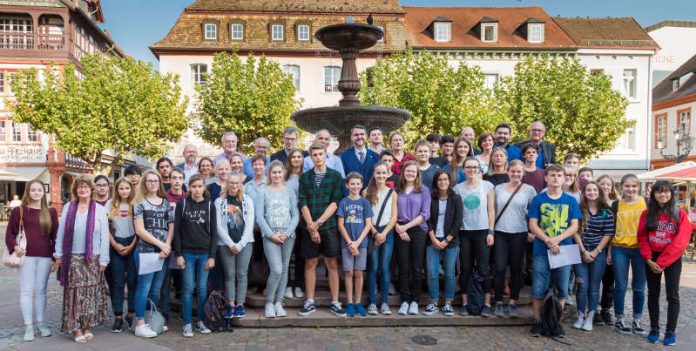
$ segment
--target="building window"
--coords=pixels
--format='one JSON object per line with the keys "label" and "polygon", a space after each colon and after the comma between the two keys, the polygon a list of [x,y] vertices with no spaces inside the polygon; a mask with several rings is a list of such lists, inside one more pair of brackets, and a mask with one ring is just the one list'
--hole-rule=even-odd
{"label": "building window", "polygon": [[309,41],[310,39],[310,26],[306,24],[302,24],[297,26],[297,40],[300,41]]}
{"label": "building window", "polygon": [[666,113],[661,115],[655,115],[655,149],[666,148],[667,136],[667,117]]}
{"label": "building window", "polygon": [[634,69],[625,69],[623,72],[623,84],[624,94],[627,98],[632,99],[637,99],[637,71]]}
{"label": "building window", "polygon": [[9,121],[2,120],[1,122],[0,120],[0,142],[4,142],[7,141],[7,126],[9,122]]}
{"label": "building window", "polygon": [[437,23],[437,21],[434,25],[434,37],[435,41],[440,42],[447,42],[451,41],[451,23],[443,22]]}
{"label": "building window", "polygon": [[691,127],[690,118],[691,109],[687,109],[685,110],[681,110],[677,111],[678,118],[677,121],[677,128],[685,130],[686,132],[690,134]]}
{"label": "building window", "polygon": [[324,66],[324,75],[325,87],[324,91],[330,93],[335,92],[339,92],[338,87],[338,83],[340,79],[341,72],[341,68],[336,66]]}
{"label": "building window", "polygon": [[385,27],[381,25],[376,25],[382,32],[383,33],[382,38],[377,41],[379,43],[384,43],[385,41],[386,32],[385,31]]}
{"label": "building window", "polygon": [[635,137],[635,127],[628,127],[625,132],[617,141],[616,145],[616,149],[623,151],[635,151],[636,147],[635,142],[636,144]]}
{"label": "building window", "polygon": [[295,87],[295,89],[298,93],[300,90],[300,66],[298,65],[283,65],[282,68],[284,72],[289,74],[291,75],[293,79],[293,83]]}
{"label": "building window", "polygon": [[243,40],[244,38],[244,25],[240,23],[233,23],[230,28],[231,38],[233,40]]}
{"label": "building window", "polygon": [[483,42],[494,43],[498,41],[498,30],[497,32],[498,27],[497,23],[483,23],[485,24],[481,24],[481,39]]}
{"label": "building window", "polygon": [[672,91],[675,91],[679,89],[680,85],[680,81],[679,79],[676,79],[672,80]]}
{"label": "building window", "polygon": [[591,75],[595,76],[599,76],[604,75],[604,69],[591,69],[590,72]]}
{"label": "building window", "polygon": [[0,93],[4,93],[5,91],[5,76],[4,72],[0,72]]}
{"label": "building window", "polygon": [[497,84],[499,79],[499,75],[497,74],[484,74],[484,87],[489,89],[493,89]]}
{"label": "building window", "polygon": [[274,41],[283,41],[284,39],[284,28],[282,24],[273,24],[271,27],[271,39]]}
{"label": "building window", "polygon": [[20,142],[22,138],[22,124],[20,123],[13,123],[13,130],[12,137],[12,141],[16,142]]}
{"label": "building window", "polygon": [[217,24],[213,23],[207,23],[205,24],[204,25],[204,39],[207,40],[217,40]]}
{"label": "building window", "polygon": [[191,65],[191,80],[194,86],[201,85],[206,83],[207,68],[207,64],[195,64]]}
{"label": "building window", "polygon": [[38,140],[38,135],[36,131],[27,124],[27,137],[28,141],[33,142],[39,141]]}
{"label": "building window", "polygon": [[531,43],[543,43],[544,41],[544,24],[542,23],[532,23],[528,24],[528,42]]}

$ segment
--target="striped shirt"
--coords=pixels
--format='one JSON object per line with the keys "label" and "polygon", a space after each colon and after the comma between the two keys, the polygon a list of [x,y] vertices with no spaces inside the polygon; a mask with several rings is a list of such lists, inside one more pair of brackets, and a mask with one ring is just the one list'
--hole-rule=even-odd
{"label": "striped shirt", "polygon": [[603,209],[596,214],[590,214],[590,217],[585,219],[584,230],[581,236],[583,244],[586,250],[591,251],[595,249],[599,244],[604,236],[611,236],[615,235],[614,217],[611,211],[607,209]]}

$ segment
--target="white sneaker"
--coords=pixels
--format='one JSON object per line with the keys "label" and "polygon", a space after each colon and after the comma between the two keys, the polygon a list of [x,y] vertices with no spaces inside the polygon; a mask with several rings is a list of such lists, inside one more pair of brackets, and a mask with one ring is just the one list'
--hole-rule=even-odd
{"label": "white sneaker", "polygon": [[274,306],[275,313],[276,317],[285,317],[287,316],[287,312],[285,311],[281,302],[276,302]]}
{"label": "white sneaker", "polygon": [[208,328],[205,325],[203,321],[199,321],[197,324],[197,331],[202,334],[210,334],[212,331]]}
{"label": "white sneaker", "polygon": [[303,292],[302,288],[298,287],[297,286],[294,290],[294,296],[298,298],[304,298],[305,296],[304,292]]}
{"label": "white sneaker", "polygon": [[273,303],[266,303],[265,305],[264,316],[267,318],[275,318],[276,316],[275,308]]}
{"label": "white sneaker", "polygon": [[288,299],[294,298],[293,291],[294,290],[290,287],[287,287],[285,291],[284,297]]}
{"label": "white sneaker", "polygon": [[135,336],[146,338],[153,338],[157,336],[157,333],[150,329],[149,325],[147,324],[142,324],[135,327]]}
{"label": "white sneaker", "polygon": [[392,312],[388,304],[386,303],[382,303],[380,308],[380,312],[384,315],[391,315],[392,313]]}
{"label": "white sneaker", "polygon": [[578,329],[582,329],[582,328],[585,323],[585,319],[583,316],[579,316],[576,321],[573,325],[573,328]]}
{"label": "white sneaker", "polygon": [[36,331],[39,332],[42,337],[50,337],[52,334],[51,330],[45,324],[41,323],[40,323],[36,325]]}
{"label": "white sneaker", "polygon": [[183,337],[189,338],[193,337],[194,333],[193,335],[192,325],[190,323],[183,325]]}
{"label": "white sneaker", "polygon": [[32,324],[27,324],[29,325],[26,325],[25,333],[23,339],[25,341],[34,341],[35,334],[34,333],[34,328]]}
{"label": "white sneaker", "polygon": [[410,305],[408,309],[408,314],[413,315],[418,315],[419,313],[419,308],[417,302],[413,301]]}
{"label": "white sneaker", "polygon": [[587,318],[582,326],[582,330],[587,331],[592,331],[593,329],[593,318]]}
{"label": "white sneaker", "polygon": [[398,311],[398,314],[401,315],[407,315],[408,313],[409,307],[409,303],[407,302],[402,302]]}

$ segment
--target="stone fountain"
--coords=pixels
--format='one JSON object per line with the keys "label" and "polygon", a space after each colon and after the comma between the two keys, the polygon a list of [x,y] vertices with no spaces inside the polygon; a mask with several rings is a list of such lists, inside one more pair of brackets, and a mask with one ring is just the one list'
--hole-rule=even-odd
{"label": "stone fountain", "polygon": [[356,66],[356,60],[360,52],[373,46],[385,35],[380,28],[369,24],[359,23],[353,23],[349,20],[345,23],[326,26],[319,29],[315,34],[315,38],[321,42],[327,48],[338,51],[342,58],[342,69],[338,87],[343,96],[338,106],[314,108],[297,111],[291,117],[299,127],[310,132],[315,132],[320,129],[328,129],[330,133],[339,140],[339,152],[351,146],[350,129],[353,125],[360,124],[364,125],[368,130],[372,127],[380,127],[386,134],[401,127],[410,116],[409,112],[402,109],[379,106],[362,106],[357,96],[361,88],[361,84]]}

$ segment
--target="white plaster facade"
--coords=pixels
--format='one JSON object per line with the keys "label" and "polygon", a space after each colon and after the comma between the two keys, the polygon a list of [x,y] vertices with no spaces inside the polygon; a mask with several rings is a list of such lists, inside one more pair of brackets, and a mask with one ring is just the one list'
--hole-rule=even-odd
{"label": "white plaster facade", "polygon": [[653,58],[653,86],[656,85],[683,64],[690,58],[696,54],[696,22],[669,21],[665,21],[649,27],[645,29],[652,38],[660,47]]}

